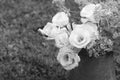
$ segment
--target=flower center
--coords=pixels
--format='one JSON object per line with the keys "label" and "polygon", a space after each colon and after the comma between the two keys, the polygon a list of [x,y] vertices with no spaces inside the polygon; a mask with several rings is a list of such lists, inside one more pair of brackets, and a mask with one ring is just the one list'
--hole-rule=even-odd
{"label": "flower center", "polygon": [[69,56],[67,55],[66,56],[65,54],[64,59],[66,62],[69,60]]}
{"label": "flower center", "polygon": [[78,39],[78,42],[84,41],[82,40],[85,39],[81,36],[79,37],[78,37],[77,41]]}

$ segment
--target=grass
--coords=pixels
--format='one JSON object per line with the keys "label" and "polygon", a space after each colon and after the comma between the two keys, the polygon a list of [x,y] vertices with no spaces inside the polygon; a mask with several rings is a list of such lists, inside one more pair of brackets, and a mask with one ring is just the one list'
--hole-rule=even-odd
{"label": "grass", "polygon": [[46,41],[42,36],[37,30],[39,28],[43,28],[43,27],[49,20],[50,22],[52,17],[57,11],[57,10],[54,5],[52,5],[51,0],[0,0],[0,49],[0,80],[61,80],[66,79],[66,73],[61,67],[56,60],[56,57],[58,49],[54,46],[54,41]]}

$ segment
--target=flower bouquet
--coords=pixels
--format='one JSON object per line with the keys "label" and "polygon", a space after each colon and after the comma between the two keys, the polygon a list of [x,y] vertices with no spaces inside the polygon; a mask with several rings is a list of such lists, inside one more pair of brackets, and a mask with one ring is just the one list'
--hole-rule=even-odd
{"label": "flower bouquet", "polygon": [[[42,33],[43,36],[44,34],[45,39],[50,40],[54,40],[55,42],[55,46],[59,48],[59,51],[56,57],[57,60],[65,70],[71,70],[77,68],[82,61],[81,55],[78,54],[84,54],[81,52],[84,48],[87,52],[89,57],[94,57],[99,59],[100,56],[103,56],[108,54],[114,52],[114,40],[120,36],[118,31],[119,25],[113,20],[117,20],[117,16],[118,18],[120,15],[117,7],[119,6],[113,4],[118,3],[113,1],[114,2],[109,1],[108,3],[91,2],[86,0],[85,1],[79,0],[75,0],[79,7],[79,17],[80,21],[78,24],[72,17],[72,11],[65,6],[65,2],[69,0],[53,0],[53,3],[54,5],[55,3],[59,10],[53,17],[51,21],[46,24],[43,29],[39,28],[38,31]],[[110,58],[106,63],[109,63]],[[114,79],[110,79],[108,80],[112,80]],[[101,62],[100,64],[102,65]]]}

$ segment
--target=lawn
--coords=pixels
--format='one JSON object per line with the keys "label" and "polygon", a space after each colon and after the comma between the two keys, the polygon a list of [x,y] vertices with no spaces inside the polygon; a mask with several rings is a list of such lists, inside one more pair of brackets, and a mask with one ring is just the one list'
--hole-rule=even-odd
{"label": "lawn", "polygon": [[51,20],[53,15],[55,14],[57,10],[53,4],[52,6],[52,1],[50,0],[0,0],[0,49],[0,80],[58,80],[56,79],[60,80],[65,79],[66,72],[62,69],[56,60],[56,57],[55,59],[58,50],[54,45],[54,41],[49,41],[45,40],[42,36],[37,30],[39,28],[43,28],[43,27],[47,22]]}

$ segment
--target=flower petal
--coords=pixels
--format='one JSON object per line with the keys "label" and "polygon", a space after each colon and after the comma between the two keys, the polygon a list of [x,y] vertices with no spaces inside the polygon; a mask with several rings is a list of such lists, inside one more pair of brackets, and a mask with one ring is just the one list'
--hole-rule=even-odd
{"label": "flower petal", "polygon": [[69,37],[67,32],[64,32],[55,37],[56,46],[59,48],[66,46],[69,44],[69,39],[68,41]]}

